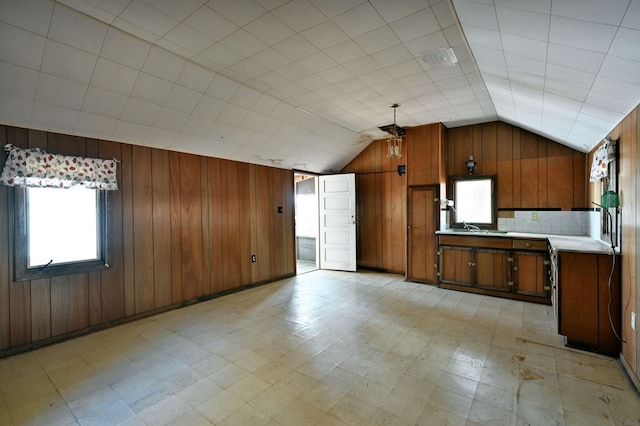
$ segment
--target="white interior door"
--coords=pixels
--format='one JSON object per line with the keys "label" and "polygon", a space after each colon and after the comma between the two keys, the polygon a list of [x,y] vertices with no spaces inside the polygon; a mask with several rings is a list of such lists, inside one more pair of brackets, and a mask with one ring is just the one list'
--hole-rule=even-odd
{"label": "white interior door", "polygon": [[355,186],[355,174],[339,174],[341,175],[320,176],[319,181],[320,244],[320,269],[326,269],[352,271],[356,271],[356,209]]}

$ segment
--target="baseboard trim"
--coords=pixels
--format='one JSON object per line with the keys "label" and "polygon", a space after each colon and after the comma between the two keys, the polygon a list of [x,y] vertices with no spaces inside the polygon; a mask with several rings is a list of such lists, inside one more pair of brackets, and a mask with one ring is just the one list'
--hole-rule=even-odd
{"label": "baseboard trim", "polygon": [[633,371],[622,353],[620,353],[618,360],[622,368],[626,375],[629,380],[633,385],[637,394],[640,395],[640,380]]}

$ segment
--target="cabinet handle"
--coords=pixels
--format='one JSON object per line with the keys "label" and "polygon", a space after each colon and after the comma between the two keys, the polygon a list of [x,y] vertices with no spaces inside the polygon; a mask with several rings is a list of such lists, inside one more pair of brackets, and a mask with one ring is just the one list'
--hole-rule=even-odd
{"label": "cabinet handle", "polygon": [[526,248],[531,247],[532,244],[530,242],[526,242],[525,245]]}
{"label": "cabinet handle", "polygon": [[433,265],[435,269],[436,268],[439,266],[436,264]]}
{"label": "cabinet handle", "polygon": [[516,271],[518,271],[518,267],[516,266],[514,266],[513,270]]}
{"label": "cabinet handle", "polygon": [[514,284],[514,282],[512,281],[508,281],[507,284],[509,286],[513,286]]}
{"label": "cabinet handle", "polygon": [[509,262],[513,262],[515,260],[511,257],[507,257],[507,261]]}
{"label": "cabinet handle", "polygon": [[544,260],[543,263],[543,265],[547,266],[550,265],[550,261],[548,260]]}
{"label": "cabinet handle", "polygon": [[545,291],[550,291],[551,289],[551,287],[549,286],[545,286],[543,287]]}

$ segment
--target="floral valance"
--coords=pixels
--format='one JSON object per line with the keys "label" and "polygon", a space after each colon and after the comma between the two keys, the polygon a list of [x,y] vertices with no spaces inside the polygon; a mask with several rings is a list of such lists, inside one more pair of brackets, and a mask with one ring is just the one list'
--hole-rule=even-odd
{"label": "floral valance", "polygon": [[606,140],[596,151],[593,158],[590,175],[590,181],[595,182],[600,179],[608,177],[608,165],[614,158],[615,153],[614,148],[612,148],[610,140]]}
{"label": "floral valance", "polygon": [[28,149],[19,148],[9,144],[4,147],[9,153],[0,178],[0,183],[9,186],[32,187],[67,188],[77,185],[82,185],[90,189],[113,190],[118,190],[116,175],[117,159],[109,160],[52,154],[46,152],[38,148]]}

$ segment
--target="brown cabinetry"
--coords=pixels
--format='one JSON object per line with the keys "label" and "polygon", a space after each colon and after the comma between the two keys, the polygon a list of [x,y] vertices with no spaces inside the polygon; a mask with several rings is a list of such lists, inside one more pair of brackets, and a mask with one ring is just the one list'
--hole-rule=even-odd
{"label": "brown cabinetry", "polygon": [[439,278],[438,283],[440,287],[541,303],[550,304],[550,287],[548,283],[549,265],[546,240],[524,240],[508,237],[440,234],[438,238],[439,244]]}
{"label": "brown cabinetry", "polygon": [[620,297],[619,268],[615,267],[612,274],[613,259],[611,255],[587,253],[565,252],[552,253],[554,266],[551,274],[554,286],[554,305],[558,322],[558,333],[565,337],[567,346],[575,347],[600,353],[615,355],[620,352],[620,342],[616,336],[614,330],[619,333],[621,320],[620,309]]}

